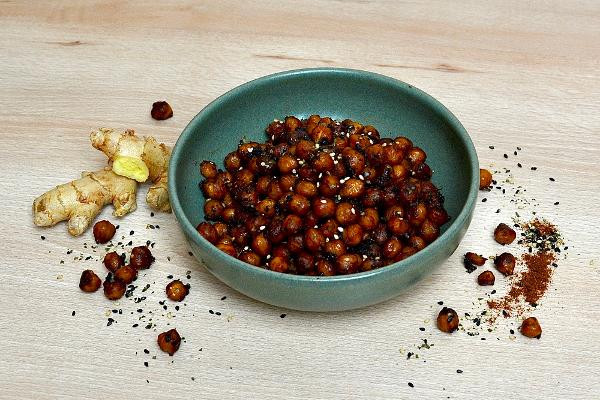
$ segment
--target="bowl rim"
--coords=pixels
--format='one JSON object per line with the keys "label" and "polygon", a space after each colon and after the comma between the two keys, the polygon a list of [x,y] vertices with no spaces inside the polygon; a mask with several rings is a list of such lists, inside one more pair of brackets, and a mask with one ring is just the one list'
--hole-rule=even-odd
{"label": "bowl rim", "polygon": [[[415,263],[419,264],[424,262],[419,259],[440,250],[451,237],[457,234],[462,227],[468,220],[475,205],[479,186],[479,164],[476,150],[468,133],[455,115],[439,101],[424,91],[400,80],[373,72],[355,69],[332,67],[317,67],[282,71],[257,78],[242,84],[224,93],[205,106],[184,128],[172,150],[168,173],[168,191],[172,209],[187,238],[210,252],[217,252],[231,260],[231,267],[240,268],[248,273],[256,274],[267,279],[280,279],[290,282],[312,282],[323,284],[371,278],[402,269]],[[253,266],[222,252],[198,233],[195,227],[186,216],[177,195],[175,180],[178,163],[184,148],[183,144],[193,135],[194,127],[205,115],[213,112],[229,99],[257,86],[275,80],[284,80],[290,77],[319,75],[328,74],[342,76],[358,75],[380,83],[393,86],[404,91],[411,91],[435,111],[456,133],[467,150],[472,176],[471,183],[466,201],[459,214],[450,221],[450,225],[443,234],[424,249],[405,259],[374,270],[345,275],[325,276],[311,276],[287,274]]]}

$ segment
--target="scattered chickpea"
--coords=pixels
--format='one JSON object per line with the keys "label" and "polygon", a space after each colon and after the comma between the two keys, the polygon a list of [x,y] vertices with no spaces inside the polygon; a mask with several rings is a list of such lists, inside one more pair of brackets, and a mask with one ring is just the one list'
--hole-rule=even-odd
{"label": "scattered chickpea", "polygon": [[116,230],[115,226],[110,222],[106,220],[101,220],[103,221],[96,222],[93,228],[93,233],[96,243],[106,243],[112,239],[115,234]]}
{"label": "scattered chickpea", "polygon": [[505,275],[505,276],[510,275],[514,272],[516,261],[515,257],[511,254],[506,252],[501,254],[495,258],[494,263],[498,271]]}
{"label": "scattered chickpea", "polygon": [[159,101],[153,103],[151,111],[151,117],[156,120],[165,120],[171,118],[173,115],[173,111],[170,105],[165,101]]}
{"label": "scattered chickpea", "polygon": [[103,287],[104,295],[110,300],[116,300],[121,298],[124,294],[126,290],[126,284],[121,281],[116,279],[112,273],[109,273],[105,279],[103,283]]}
{"label": "scattered chickpea", "polygon": [[486,169],[480,169],[480,177],[479,190],[484,189],[489,187],[492,183],[492,175],[490,171]]}
{"label": "scattered chickpea", "polygon": [[520,330],[523,335],[530,338],[534,338],[541,339],[542,330],[538,320],[534,317],[529,317],[523,321]]}
{"label": "scattered chickpea", "polygon": [[114,273],[118,268],[124,265],[124,255],[120,255],[116,252],[113,251],[106,254],[104,258],[103,262],[105,266],[109,271]]}
{"label": "scattered chickpea", "polygon": [[495,281],[495,277],[493,273],[493,272],[488,270],[483,272],[478,276],[477,280],[479,285],[484,286],[490,286],[494,285]]}
{"label": "scattered chickpea", "polygon": [[172,329],[162,333],[158,335],[157,342],[159,347],[163,352],[168,353],[171,357],[179,349],[181,342],[181,338],[176,329]]}
{"label": "scattered chickpea", "polygon": [[205,160],[201,162],[200,167],[200,172],[205,178],[210,179],[216,178],[218,172],[216,164],[214,162]]}
{"label": "scattered chickpea", "polygon": [[494,230],[494,238],[498,244],[506,245],[511,244],[515,240],[516,236],[516,232],[509,226],[501,222]]}
{"label": "scattered chickpea", "polygon": [[130,259],[130,265],[135,268],[139,270],[140,269],[145,269],[149,268],[152,263],[153,263],[155,259],[152,254],[150,250],[147,246],[139,246],[133,248],[131,252]]}
{"label": "scattered chickpea", "polygon": [[93,292],[97,291],[100,287],[102,283],[101,279],[91,270],[84,270],[81,275],[79,286],[80,289],[85,292]]}
{"label": "scattered chickpea", "polygon": [[439,313],[437,319],[437,327],[442,331],[448,333],[452,333],[458,329],[459,322],[459,318],[457,313],[452,309],[447,307],[443,307]]}
{"label": "scattered chickpea", "polygon": [[125,265],[117,269],[114,273],[114,278],[126,284],[128,284],[132,282],[137,278],[138,270],[129,265]]}
{"label": "scattered chickpea", "polygon": [[479,266],[483,266],[487,260],[487,258],[472,252],[467,252],[464,257],[466,261],[467,260],[472,264]]}
{"label": "scattered chickpea", "polygon": [[166,287],[166,294],[169,299],[179,302],[185,299],[189,292],[189,285],[185,285],[179,280],[172,280]]}

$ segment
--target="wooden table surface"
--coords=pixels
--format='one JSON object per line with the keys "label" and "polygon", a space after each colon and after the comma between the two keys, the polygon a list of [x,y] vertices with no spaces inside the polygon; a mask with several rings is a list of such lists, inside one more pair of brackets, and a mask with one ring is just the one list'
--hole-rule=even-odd
{"label": "wooden table surface", "polygon": [[[0,244],[0,328],[4,339],[0,359],[0,398],[229,398],[282,399],[335,398],[600,399],[600,273],[598,196],[600,184],[600,4],[596,1],[494,2],[424,2],[311,0],[306,2],[180,1],[92,1],[30,2],[9,0],[0,2],[0,168],[4,173]],[[93,249],[91,233],[73,239],[63,224],[44,230],[32,224],[31,205],[34,198],[57,184],[76,178],[80,171],[99,169],[106,158],[89,145],[89,130],[99,126],[130,128],[173,145],[186,123],[211,100],[239,84],[276,71],[319,66],[337,66],[370,70],[409,82],[436,97],[457,115],[473,138],[482,165],[501,172],[496,177],[507,181],[508,192],[481,192],[473,223],[459,249],[438,271],[396,299],[365,309],[329,314],[306,313],[280,309],[256,302],[224,286],[191,257],[173,214],[151,215],[143,200],[146,187],[139,189],[138,211],[120,220],[119,239],[137,245],[153,240],[157,263],[138,279],[140,304],[126,298],[111,304],[101,293],[85,294],[76,287],[82,269],[91,268],[102,274],[103,249]],[[510,220],[516,211],[527,217],[533,211],[558,225],[570,249],[561,255],[551,288],[533,313],[545,329],[541,341],[509,333],[520,325],[519,318],[500,318],[493,327],[476,326],[462,316],[482,312],[491,289],[479,288],[461,264],[462,253],[470,250],[490,255],[499,251],[490,234],[497,223]],[[448,336],[434,328],[440,300],[459,311],[465,329]],[[169,301],[163,310],[164,288],[171,274],[191,284],[192,291],[178,312]],[[186,339],[173,358],[156,347],[156,334],[174,326]],[[174,108],[174,117],[161,123],[148,116],[151,103],[166,98]],[[498,277],[496,298],[506,290],[506,281]],[[111,218],[109,206],[100,216]]]}

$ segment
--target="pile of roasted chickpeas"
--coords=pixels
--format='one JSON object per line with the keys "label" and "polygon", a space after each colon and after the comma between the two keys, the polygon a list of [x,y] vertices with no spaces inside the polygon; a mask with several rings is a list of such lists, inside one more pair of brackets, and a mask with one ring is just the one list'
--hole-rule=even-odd
{"label": "pile of roasted chickpeas", "polygon": [[266,128],[268,139],[265,143],[243,142],[223,159],[225,170],[219,170],[214,162],[204,160],[199,167],[204,180],[199,184],[205,198],[204,209],[205,221],[197,225],[198,232],[220,250],[249,264],[284,273],[327,276],[372,270],[406,258],[423,249],[439,236],[441,226],[450,219],[443,205],[444,197],[431,181],[432,171],[426,161],[426,153],[405,137],[381,138],[376,128],[347,119],[341,122],[313,114],[307,120],[289,116],[283,121],[275,120]]}

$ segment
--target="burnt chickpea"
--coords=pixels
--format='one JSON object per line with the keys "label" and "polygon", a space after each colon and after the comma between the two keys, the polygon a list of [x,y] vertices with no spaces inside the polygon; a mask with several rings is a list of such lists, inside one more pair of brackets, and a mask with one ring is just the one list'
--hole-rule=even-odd
{"label": "burnt chickpea", "polygon": [[340,196],[347,198],[358,198],[364,194],[365,189],[365,185],[363,181],[355,178],[351,178],[344,182],[340,191]]}
{"label": "burnt chickpea", "polygon": [[106,243],[113,238],[116,231],[116,227],[110,222],[106,220],[102,220],[94,224],[93,231],[94,238],[96,243]]}
{"label": "burnt chickpea", "polygon": [[213,225],[213,226],[217,234],[217,237],[220,238],[226,235],[228,235],[228,229],[227,225],[221,222],[218,222]]}
{"label": "burnt chickpea", "polygon": [[363,205],[366,207],[378,207],[381,201],[382,196],[382,192],[380,189],[371,187],[371,188],[366,189],[365,193],[361,200]]}
{"label": "burnt chickpea", "polygon": [[114,272],[120,267],[124,265],[125,259],[124,255],[120,255],[116,252],[114,251],[106,254],[104,258],[103,262],[105,266],[109,271]]}
{"label": "burnt chickpea", "polygon": [[493,179],[492,175],[490,171],[486,169],[480,169],[480,175],[479,188],[480,190],[484,189],[489,188],[492,183]]}
{"label": "burnt chickpea", "polygon": [[430,243],[439,237],[440,232],[438,227],[429,220],[425,219],[422,224],[420,228],[420,236],[428,243]]}
{"label": "burnt chickpea", "polygon": [[325,243],[325,238],[321,231],[314,228],[310,228],[306,230],[304,238],[304,242],[306,249],[312,252],[317,252],[321,250]]}
{"label": "burnt chickpea", "polygon": [[136,279],[138,274],[138,270],[129,265],[126,265],[119,268],[114,272],[114,276],[117,280],[121,281],[126,284],[128,284],[132,282]]}
{"label": "burnt chickpea", "polygon": [[427,214],[427,218],[437,226],[441,226],[448,222],[449,218],[449,217],[446,211],[442,208],[429,208]]}
{"label": "burnt chickpea", "polygon": [[225,157],[224,161],[224,165],[226,170],[232,173],[236,171],[241,167],[242,163],[241,159],[236,151],[230,153]]}
{"label": "burnt chickpea", "polygon": [[217,243],[216,247],[220,250],[229,255],[236,258],[237,252],[233,244],[229,243]]}
{"label": "burnt chickpea", "polygon": [[410,226],[409,222],[405,219],[401,217],[396,216],[392,216],[387,222],[387,227],[391,234],[399,236],[406,233],[410,230]]}
{"label": "burnt chickpea", "polygon": [[311,115],[307,120],[306,129],[309,134],[311,134],[313,130],[317,127],[319,122],[320,122],[320,116],[318,115]]}
{"label": "burnt chickpea", "polygon": [[159,347],[163,352],[168,353],[171,357],[179,349],[181,342],[181,338],[176,329],[172,329],[162,333],[158,335],[157,342]]}
{"label": "burnt chickpea", "polygon": [[315,217],[322,219],[332,217],[336,212],[335,202],[329,198],[319,198],[314,199],[312,203],[312,211]]}
{"label": "burnt chickpea", "polygon": [[432,176],[433,172],[427,163],[422,163],[414,167],[412,171],[412,176],[423,181],[428,181]]}
{"label": "burnt chickpea", "polygon": [[258,213],[265,216],[270,217],[274,216],[276,211],[276,201],[270,198],[266,198],[260,201],[259,201],[255,208]]}
{"label": "burnt chickpea", "polygon": [[342,159],[344,163],[345,163],[347,167],[354,175],[358,175],[362,173],[364,169],[365,165],[365,157],[358,151],[348,147],[343,150],[342,155]]}
{"label": "burnt chickpea", "polygon": [[126,284],[121,281],[116,279],[112,273],[109,273],[105,279],[103,283],[103,290],[105,297],[111,300],[117,300],[121,298],[124,294],[126,290]]}
{"label": "burnt chickpea", "polygon": [[407,152],[406,156],[408,160],[413,166],[416,165],[424,163],[426,159],[426,154],[421,148],[417,147],[413,147]]}
{"label": "burnt chickpea", "polygon": [[316,157],[312,164],[316,171],[322,173],[330,171],[334,168],[334,161],[330,154],[326,152],[319,152]]}
{"label": "burnt chickpea", "polygon": [[359,223],[362,228],[366,231],[370,231],[374,229],[378,225],[379,221],[379,214],[376,208],[366,208],[361,214],[359,219]]}
{"label": "burnt chickpea", "polygon": [[494,272],[487,270],[489,271],[485,271],[480,274],[479,275],[477,279],[478,284],[482,286],[490,286],[494,285],[495,281],[495,277],[493,273]]}
{"label": "burnt chickpea", "polygon": [[288,209],[293,213],[297,215],[302,216],[306,214],[310,211],[311,205],[309,200],[305,197],[301,195],[297,194],[293,194],[290,199],[288,205]]}
{"label": "burnt chickpea", "polygon": [[474,265],[479,266],[483,266],[487,260],[487,258],[472,252],[467,252],[464,257],[466,261],[467,261]]}
{"label": "burnt chickpea", "polygon": [[386,225],[382,223],[379,223],[374,229],[372,232],[372,238],[377,244],[381,245],[386,241],[389,239],[389,234],[387,230]]}
{"label": "burnt chickpea", "polygon": [[347,202],[343,202],[339,204],[335,210],[335,214],[336,220],[339,224],[343,226],[351,224],[357,221],[359,216],[353,204]]}
{"label": "burnt chickpea", "polygon": [[338,194],[340,187],[340,182],[338,177],[334,175],[328,175],[323,176],[320,182],[319,189],[319,193],[324,196],[328,197],[332,197]]}
{"label": "burnt chickpea", "polygon": [[287,247],[290,253],[295,254],[299,253],[299,252],[303,251],[304,247],[304,235],[301,233],[297,233],[299,234],[292,235],[288,237],[287,242]]}
{"label": "burnt chickpea", "polygon": [[85,292],[93,292],[97,291],[100,287],[102,283],[101,279],[91,270],[84,270],[81,275],[79,284],[79,288]]}
{"label": "burnt chickpea", "polygon": [[303,222],[301,217],[297,215],[293,214],[289,214],[284,218],[283,223],[283,228],[287,236],[288,235],[293,235],[297,233],[301,230],[303,226]]}
{"label": "burnt chickpea", "polygon": [[216,230],[213,225],[208,222],[201,222],[196,228],[197,232],[203,237],[211,243],[214,244],[218,239],[217,231]]}
{"label": "burnt chickpea", "polygon": [[280,137],[284,134],[286,128],[285,124],[281,121],[277,120],[275,120],[269,124],[266,130],[267,135],[274,141],[278,141]]}
{"label": "burnt chickpea", "polygon": [[269,189],[269,185],[272,179],[270,176],[261,176],[257,179],[256,184],[256,190],[259,195],[265,195],[268,193]]}
{"label": "burnt chickpea", "polygon": [[419,236],[414,235],[410,235],[408,242],[408,245],[418,250],[419,251],[423,249],[427,246],[427,244],[423,238]]}
{"label": "burnt chickpea", "polygon": [[321,276],[331,276],[335,275],[335,269],[332,263],[329,262],[325,260],[318,260],[316,264],[316,266],[317,274]]}
{"label": "burnt chickpea", "polygon": [[510,227],[504,223],[500,223],[494,230],[494,238],[497,243],[504,245],[511,244],[515,240],[516,236],[516,232]]}
{"label": "burnt chickpea", "polygon": [[268,263],[268,266],[270,270],[277,272],[287,272],[290,267],[290,264],[288,259],[283,257],[278,256],[274,256]]}
{"label": "burnt chickpea", "polygon": [[411,225],[416,226],[420,226],[426,218],[427,214],[427,208],[423,203],[419,203],[415,206],[409,208],[408,213],[408,219]]}
{"label": "burnt chickpea", "polygon": [[313,153],[315,151],[315,147],[314,142],[306,140],[300,140],[296,145],[296,150],[295,148],[296,155],[299,159],[303,160],[307,160]]}
{"label": "burnt chickpea", "polygon": [[172,280],[166,287],[165,291],[168,298],[174,301],[179,302],[185,299],[189,292],[189,285],[184,284],[181,280]]}
{"label": "burnt chickpea", "polygon": [[330,254],[337,258],[337,257],[342,255],[346,253],[347,248],[345,243],[341,240],[337,239],[335,240],[330,240],[329,242],[325,243],[324,252]]}
{"label": "burnt chickpea", "polygon": [[330,128],[323,124],[319,124],[314,128],[310,134],[311,137],[314,142],[320,144],[330,144],[333,140],[333,134]]}
{"label": "burnt chickpea", "polygon": [[443,307],[439,313],[437,319],[437,325],[438,329],[442,331],[442,332],[451,333],[458,329],[459,322],[459,318],[457,313],[452,309],[447,307]]}
{"label": "burnt chickpea", "polygon": [[[224,208],[221,214],[221,219],[227,223],[231,223],[237,220],[238,209],[235,207],[226,207],[228,208]],[[206,214],[206,210],[205,213],[205,218],[210,220],[211,218],[207,217]]]}
{"label": "burnt chickpea", "polygon": [[358,270],[363,259],[357,254],[343,254],[345,255],[338,256],[336,260],[336,267],[337,273],[342,274],[349,274],[356,273]]}
{"label": "burnt chickpea", "polygon": [[285,154],[277,161],[277,165],[280,172],[283,175],[291,173],[292,171],[298,167],[298,163],[296,159],[296,158],[289,154]]}
{"label": "burnt chickpea", "polygon": [[383,243],[382,249],[382,253],[385,258],[392,260],[396,258],[400,253],[402,249],[402,245],[400,241],[396,237],[392,237]]}
{"label": "burnt chickpea", "polygon": [[296,260],[295,264],[298,269],[300,273],[307,273],[307,272],[315,269],[315,265],[314,256],[307,252],[303,251],[296,256]]}
{"label": "burnt chickpea", "polygon": [[265,235],[261,233],[255,236],[252,241],[251,247],[253,251],[262,257],[266,257],[269,253],[271,249],[271,245],[269,241]]}
{"label": "burnt chickpea", "polygon": [[345,243],[349,246],[356,246],[361,243],[363,236],[363,231],[362,227],[358,224],[353,224],[345,227],[343,233],[342,231],[342,236]]}
{"label": "burnt chickpea", "polygon": [[285,129],[288,132],[292,132],[296,130],[301,124],[300,120],[294,116],[287,116],[284,121]]}
{"label": "burnt chickpea", "polygon": [[204,203],[204,214],[206,219],[214,221],[219,220],[222,216],[224,208],[220,201],[212,199],[209,200]]}
{"label": "burnt chickpea", "polygon": [[133,267],[137,269],[148,269],[155,260],[150,250],[147,246],[138,246],[133,248],[131,252],[129,264]]}
{"label": "burnt chickpea", "polygon": [[218,172],[216,164],[214,162],[205,160],[201,162],[200,167],[200,172],[204,178],[211,179],[216,178]]}
{"label": "burnt chickpea", "polygon": [[317,189],[316,185],[312,182],[306,181],[307,180],[302,180],[298,182],[297,181],[295,188],[295,192],[298,194],[310,199],[311,198],[317,195]]}
{"label": "burnt chickpea", "polygon": [[270,182],[267,195],[270,198],[276,201],[277,201],[282,197],[284,192],[283,191],[278,181],[274,179]]}
{"label": "burnt chickpea", "polygon": [[513,274],[516,263],[516,259],[512,254],[505,252],[496,257],[494,261],[497,270],[506,276]]}
{"label": "burnt chickpea", "polygon": [[534,338],[541,339],[542,330],[538,320],[534,317],[529,317],[523,321],[519,331],[525,336],[530,338]]}
{"label": "burnt chickpea", "polygon": [[239,255],[239,259],[244,262],[255,266],[260,266],[262,262],[262,261],[261,257],[257,254],[251,251],[244,251]]}
{"label": "burnt chickpea", "polygon": [[400,200],[405,204],[411,204],[418,200],[419,193],[418,188],[413,182],[403,181],[400,186],[399,195]]}
{"label": "burnt chickpea", "polygon": [[334,219],[330,218],[325,221],[321,226],[321,231],[326,238],[331,238],[336,234],[338,233],[338,229],[339,225],[338,224]]}

